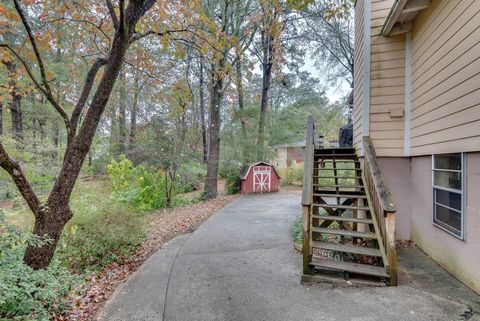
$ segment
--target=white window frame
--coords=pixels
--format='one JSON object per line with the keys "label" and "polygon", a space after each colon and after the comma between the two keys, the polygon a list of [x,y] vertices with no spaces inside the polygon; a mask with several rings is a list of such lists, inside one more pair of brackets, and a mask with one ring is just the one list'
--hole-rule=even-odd
{"label": "white window frame", "polygon": [[[432,222],[434,226],[461,240],[466,241],[466,208],[465,204],[466,196],[466,174],[465,176],[466,160],[465,153],[449,153],[447,154],[440,154],[432,155],[432,206],[433,210],[432,214]],[[438,205],[458,212],[458,210],[443,205],[436,202],[435,189],[450,192],[456,193],[461,195],[461,209],[460,213],[461,217],[461,228],[460,235],[456,234],[444,227],[435,222],[436,212],[436,205]],[[450,172],[461,173],[461,190],[454,189],[435,185],[434,176],[435,171],[442,172]],[[461,158],[461,170],[435,169],[435,156],[453,155],[454,154],[460,154]]]}

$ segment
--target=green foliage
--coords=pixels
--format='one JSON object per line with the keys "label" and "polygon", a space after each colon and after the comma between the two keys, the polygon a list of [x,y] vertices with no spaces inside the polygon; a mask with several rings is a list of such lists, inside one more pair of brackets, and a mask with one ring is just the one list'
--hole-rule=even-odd
{"label": "green foliage", "polygon": [[293,169],[292,167],[288,167],[286,168],[278,169],[279,177],[280,175],[282,185],[292,185],[293,183]]}
{"label": "green foliage", "polygon": [[184,193],[199,189],[206,174],[203,164],[193,162],[185,164],[180,168],[179,172],[175,177],[175,181],[172,183],[172,178],[164,172],[155,170],[148,169],[143,166],[134,166],[132,162],[123,156],[117,161],[113,160],[107,167],[111,179],[113,192],[110,199],[132,206],[136,211],[143,212],[147,212],[162,208],[169,206],[167,198],[167,190],[170,184],[173,184],[172,191],[172,202],[171,206],[176,206],[186,203],[176,195]]}
{"label": "green foliage", "polygon": [[240,192],[240,180],[239,173],[237,172],[233,172],[227,176],[225,182],[226,186],[225,186],[227,195],[231,195],[236,194]]}
{"label": "green foliage", "polygon": [[[343,104],[337,103],[330,103],[322,86],[319,86],[319,80],[304,72],[286,73],[283,79],[273,79],[269,93],[272,98],[268,113],[265,136],[266,150],[264,161],[272,161],[275,155],[274,150],[275,146],[304,140],[307,115],[313,115],[315,120],[316,132],[324,136],[326,140],[337,140],[339,128],[346,123]],[[233,112],[231,120],[222,126],[221,141],[222,141],[220,159],[221,165],[233,163],[240,163],[244,164],[254,161],[261,161],[257,159],[258,149],[257,143],[259,117],[258,100],[258,93],[261,89],[262,81],[261,77],[254,77],[245,88],[245,110]],[[299,172],[291,173],[292,177],[291,184],[301,184]],[[242,131],[241,120],[245,124],[246,130]]]}
{"label": "green foliage", "polygon": [[238,165],[230,163],[231,164],[227,164],[223,163],[219,170],[219,176],[223,179],[225,179],[225,190],[228,195],[236,194],[240,192],[240,168]]}
{"label": "green foliage", "polygon": [[178,193],[186,193],[194,191],[201,189],[202,183],[205,179],[206,175],[206,169],[204,164],[197,162],[189,162],[182,165],[179,170],[178,177],[179,175],[178,188]]}
{"label": "green foliage", "polygon": [[2,214],[0,212],[0,319],[23,320],[50,320],[52,315],[62,312],[65,306],[66,297],[73,288],[80,284],[81,278],[71,274],[55,259],[47,270],[34,270],[22,262],[25,248],[28,243],[39,246],[46,241],[4,223]]}
{"label": "green foliage", "polygon": [[291,228],[291,233],[295,243],[299,244],[303,244],[303,238],[302,221],[302,217],[297,217],[294,222]]}
{"label": "green foliage", "polygon": [[282,185],[302,185],[303,181],[304,165],[303,167],[303,164],[299,166],[292,166],[278,170],[281,180]]}
{"label": "green foliage", "polygon": [[165,179],[164,175],[160,172],[156,171],[150,171],[142,166],[135,167],[131,161],[122,156],[118,162],[114,160],[107,167],[112,183],[113,192],[112,193],[112,199],[131,205],[136,209],[143,212],[158,209],[166,206],[166,198],[164,189]]}
{"label": "green foliage", "polygon": [[[355,176],[355,171],[348,169],[354,169],[354,165],[346,163],[336,163],[336,171],[334,171],[332,163],[327,163],[324,165],[326,170],[322,170],[322,176],[329,176],[350,177]],[[355,185],[355,179],[347,178],[338,178],[337,183],[334,178],[321,178],[319,183],[323,185],[337,185],[343,185],[348,186]]]}
{"label": "green foliage", "polygon": [[64,230],[59,246],[59,254],[62,262],[70,268],[81,272],[87,270],[98,270],[112,263],[124,263],[142,243],[146,237],[145,218],[129,206],[121,202],[112,199],[96,205],[86,205],[80,210],[76,211],[72,219]]}
{"label": "green foliage", "polygon": [[[24,146],[12,139],[7,137],[1,137],[3,146],[10,152],[10,156],[22,164],[22,168],[33,188],[37,193],[42,194],[49,190],[53,185],[55,174],[58,168],[58,163],[55,157],[55,153],[50,144],[46,143],[39,146],[33,144],[33,146]],[[18,191],[8,174],[3,169],[0,173],[0,200],[5,199],[12,199],[19,195]]]}

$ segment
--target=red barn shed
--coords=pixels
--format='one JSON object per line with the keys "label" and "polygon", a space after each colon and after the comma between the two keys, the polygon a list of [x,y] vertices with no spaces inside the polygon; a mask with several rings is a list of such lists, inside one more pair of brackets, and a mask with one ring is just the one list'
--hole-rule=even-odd
{"label": "red barn shed", "polygon": [[241,180],[241,193],[244,194],[258,193],[279,192],[280,178],[273,165],[269,164],[265,162],[256,162],[250,164],[243,169],[240,176]]}

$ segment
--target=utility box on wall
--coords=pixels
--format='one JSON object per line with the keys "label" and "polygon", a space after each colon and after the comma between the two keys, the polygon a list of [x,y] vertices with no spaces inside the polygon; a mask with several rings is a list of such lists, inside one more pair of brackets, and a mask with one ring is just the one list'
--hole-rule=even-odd
{"label": "utility box on wall", "polygon": [[244,167],[240,176],[241,182],[241,193],[244,194],[261,193],[278,192],[280,184],[280,178],[275,169],[273,165],[265,162],[256,162]]}

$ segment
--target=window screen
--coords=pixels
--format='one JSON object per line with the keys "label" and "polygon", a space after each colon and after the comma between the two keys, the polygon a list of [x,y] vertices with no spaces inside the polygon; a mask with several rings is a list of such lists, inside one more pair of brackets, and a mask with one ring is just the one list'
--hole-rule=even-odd
{"label": "window screen", "polygon": [[434,224],[459,238],[464,239],[464,224],[463,201],[464,182],[463,177],[463,154],[457,154],[434,155],[433,158],[433,219]]}

